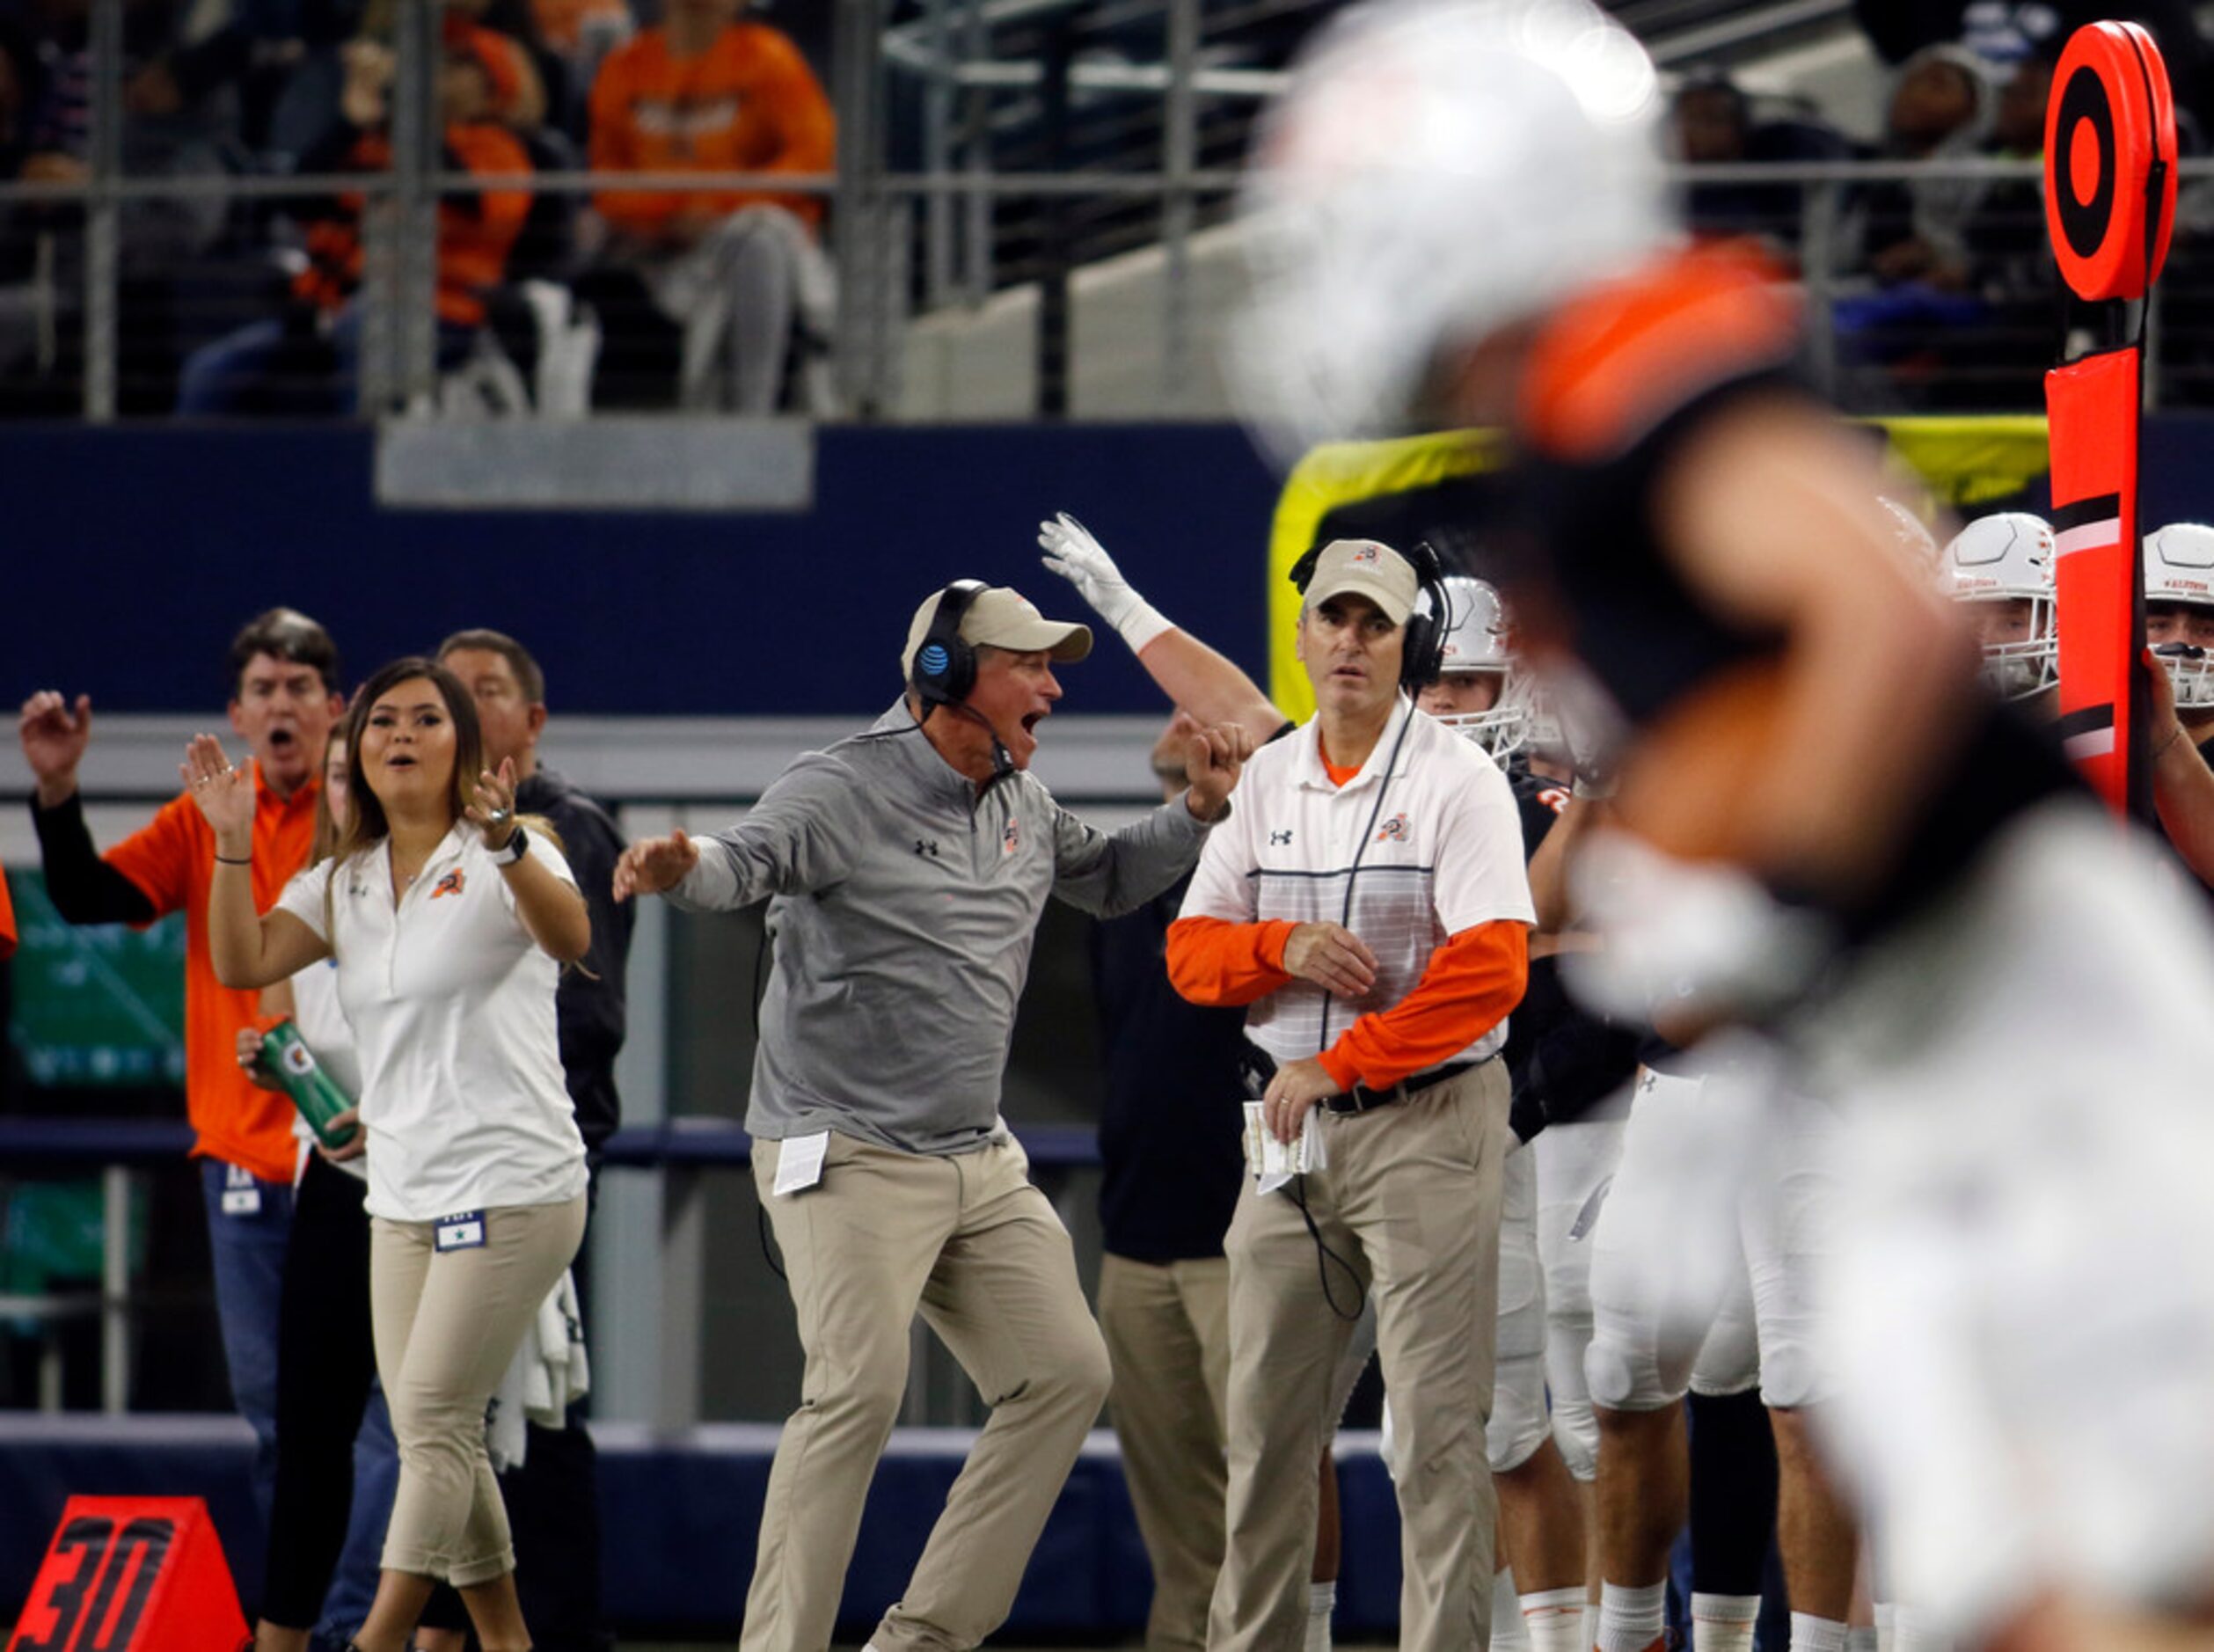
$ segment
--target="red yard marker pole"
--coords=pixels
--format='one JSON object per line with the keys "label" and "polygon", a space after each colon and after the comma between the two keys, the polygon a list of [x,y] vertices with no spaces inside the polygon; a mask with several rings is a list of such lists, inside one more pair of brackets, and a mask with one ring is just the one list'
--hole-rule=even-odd
{"label": "red yard marker pole", "polygon": [[2059,730],[2068,756],[2115,810],[2149,819],[2152,815],[2141,654],[2145,628],[2137,486],[2146,303],[2168,249],[2176,192],[2174,113],[2165,63],[2150,33],[2136,24],[2096,22],[2077,31],[2056,70],[2046,128],[2047,217],[2056,259],[2073,299],[2068,334],[2088,332],[2092,347],[2047,374],[2059,654]]}

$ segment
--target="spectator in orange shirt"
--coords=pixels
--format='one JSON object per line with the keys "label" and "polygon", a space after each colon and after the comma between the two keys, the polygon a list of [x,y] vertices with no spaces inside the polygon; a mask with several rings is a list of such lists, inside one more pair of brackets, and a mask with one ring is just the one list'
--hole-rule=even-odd
{"label": "spectator in orange shirt", "polygon": [[[276,1356],[280,1288],[292,1210],[293,1110],[284,1097],[256,1089],[235,1063],[237,1032],[255,1021],[257,995],[221,987],[209,961],[207,903],[216,840],[188,796],[175,797],[146,826],[99,855],[84,818],[77,774],[90,742],[91,699],[43,690],[24,704],[19,727],[23,751],[37,781],[33,813],[49,894],[62,917],[76,925],[124,922],[142,926],[179,910],[187,914],[186,1020],[186,1099],[202,1175],[217,1306],[235,1403],[257,1436],[255,1484],[266,1517],[274,1470]],[[337,648],[319,624],[289,609],[272,609],[248,624],[231,642],[230,720],[252,754],[255,793],[253,889],[257,905],[267,908],[308,858],[328,733],[341,710]]]}
{"label": "spectator in orange shirt", "polygon": [[[360,316],[353,302],[363,272],[360,195],[349,194],[327,204],[308,229],[309,267],[295,280],[292,309],[281,318],[254,323],[193,353],[181,375],[178,411],[187,415],[353,413],[359,376]],[[503,279],[508,257],[531,206],[528,191],[487,187],[478,194],[442,195],[438,209],[437,358],[442,370],[459,363],[486,318],[485,296]],[[497,122],[501,76],[513,67],[492,32],[470,27],[448,40],[437,88],[445,124],[442,169],[486,179],[529,176],[532,165],[520,140]],[[365,37],[348,45],[340,118],[325,139],[300,159],[303,172],[374,172],[390,167],[391,148],[385,128],[394,60],[389,49]]]}
{"label": "spectator in orange shirt", "polygon": [[[721,189],[602,192],[594,201],[610,234],[607,270],[581,287],[610,335],[603,369],[616,370],[645,304],[683,331],[679,396],[683,406],[765,413],[778,406],[793,326],[820,337],[832,302],[829,270],[814,240],[823,205],[817,196]],[[610,54],[600,69],[590,99],[590,161],[595,171],[827,173],[835,163],[835,121],[826,96],[796,45],[772,26],[737,20],[737,0],[668,0],[664,21]]]}

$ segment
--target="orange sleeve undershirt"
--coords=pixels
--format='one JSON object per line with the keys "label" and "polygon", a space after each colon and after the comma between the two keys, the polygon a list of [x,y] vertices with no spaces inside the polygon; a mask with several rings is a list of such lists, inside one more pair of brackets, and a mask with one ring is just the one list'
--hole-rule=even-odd
{"label": "orange sleeve undershirt", "polygon": [[1171,983],[1180,996],[1195,1004],[1216,1006],[1246,1005],[1290,983],[1294,978],[1282,967],[1285,944],[1296,925],[1289,918],[1243,924],[1204,916],[1177,918],[1167,932],[1165,956]]}
{"label": "orange sleeve undershirt", "polygon": [[0,960],[4,960],[15,952],[18,943],[17,928],[9,893],[4,874],[0,874]]}
{"label": "orange sleeve undershirt", "polygon": [[1528,974],[1528,930],[1519,920],[1494,920],[1456,933],[1435,950],[1416,987],[1389,1010],[1360,1016],[1318,1059],[1342,1090],[1360,1082],[1381,1089],[1452,1058],[1509,1014],[1523,998]]}

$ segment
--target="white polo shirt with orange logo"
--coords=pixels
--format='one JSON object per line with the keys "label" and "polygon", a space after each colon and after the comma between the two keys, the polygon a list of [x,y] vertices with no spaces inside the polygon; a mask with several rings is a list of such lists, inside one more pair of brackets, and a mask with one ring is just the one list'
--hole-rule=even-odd
{"label": "white polo shirt with orange logo", "polygon": [[[362,1079],[360,1114],[368,1136],[369,1211],[388,1219],[424,1223],[472,1210],[564,1202],[586,1192],[585,1152],[559,1062],[554,998],[559,966],[533,941],[519,918],[511,888],[473,827],[457,822],[395,906],[387,849],[382,841],[341,864],[327,859],[293,880],[278,902],[333,947],[340,1002],[354,1032]],[[545,837],[534,833],[530,852],[574,886],[567,863]]]}

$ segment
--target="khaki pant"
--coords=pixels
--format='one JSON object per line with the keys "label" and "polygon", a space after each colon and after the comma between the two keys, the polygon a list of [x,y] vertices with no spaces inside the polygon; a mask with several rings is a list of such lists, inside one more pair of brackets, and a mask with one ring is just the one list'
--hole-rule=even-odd
{"label": "khaki pant", "polygon": [[869,1483],[906,1393],[911,1320],[918,1310],[993,1407],[900,1600],[870,1638],[878,1652],[952,1652],[974,1647],[1005,1619],[1038,1537],[1110,1385],[1107,1355],[1078,1283],[1070,1239],[1044,1196],[1027,1182],[1027,1157],[1012,1140],[954,1157],[907,1153],[833,1135],[819,1186],[785,1197],[771,1195],[780,1144],[757,1143],[754,1174],[785,1259],[806,1361],[801,1403],[785,1425],[771,1473],[741,1645],[748,1652],[822,1652],[829,1641]]}
{"label": "khaki pant", "polygon": [[400,1458],[400,1474],[382,1557],[384,1568],[442,1579],[460,1588],[489,1582],[515,1569],[508,1522],[486,1449],[486,1405],[512,1362],[530,1321],[579,1250],[586,1224],[587,1200],[581,1195],[561,1204],[498,1208],[484,1211],[484,1244],[467,1249],[436,1252],[434,1224],[371,1219],[370,1286],[375,1352]]}
{"label": "khaki pant", "polygon": [[1397,1434],[1404,1571],[1399,1646],[1407,1652],[1463,1652],[1488,1644],[1496,1515],[1485,1439],[1492,1397],[1502,1166],[1510,1137],[1504,1064],[1494,1060],[1384,1109],[1360,1115],[1324,1115],[1329,1168],[1265,1196],[1245,1186],[1226,1243],[1231,1276],[1228,1550],[1211,1606],[1210,1648],[1295,1652],[1303,1645],[1317,1502],[1315,1464],[1338,1419],[1330,1411],[1332,1372],[1354,1330],[1327,1303],[1306,1217],[1355,1276],[1330,1261],[1331,1294],[1345,1308],[1357,1282],[1376,1301],[1377,1341]]}
{"label": "khaki pant", "polygon": [[1154,1266],[1109,1254],[1103,1255],[1099,1291],[1100,1321],[1114,1372],[1111,1413],[1129,1494],[1155,1579],[1145,1643],[1150,1651],[1204,1648],[1209,1603],[1224,1554],[1226,1490],[1225,1428],[1229,1363],[1229,1262],[1224,1258],[1195,1259]]}

